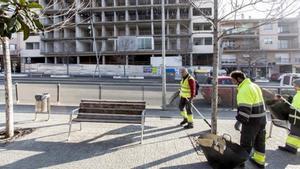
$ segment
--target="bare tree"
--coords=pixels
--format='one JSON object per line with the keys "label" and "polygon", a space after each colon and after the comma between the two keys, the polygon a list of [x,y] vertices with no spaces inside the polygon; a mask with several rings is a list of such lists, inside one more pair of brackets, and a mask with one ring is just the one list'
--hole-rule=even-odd
{"label": "bare tree", "polygon": [[5,87],[5,98],[6,130],[5,134],[8,139],[14,136],[14,129],[13,106],[13,96],[12,89],[11,66],[11,62],[9,46],[9,39],[11,39],[13,34],[19,32],[23,32],[25,41],[28,38],[31,32],[35,32],[43,30],[43,26],[40,22],[38,18],[36,11],[39,11],[42,7],[38,3],[34,2],[29,2],[26,0],[19,1],[7,0],[0,0],[0,40],[2,44],[3,52],[4,63]]}
{"label": "bare tree", "polygon": [[[195,10],[197,10],[200,14],[199,18],[203,18],[212,24],[212,32],[214,41],[213,44],[213,79],[212,83],[213,87],[212,106],[212,115],[211,119],[212,123],[212,127],[211,132],[217,134],[218,97],[218,84],[217,79],[219,63],[219,48],[223,38],[229,35],[229,30],[220,31],[220,22],[227,20],[236,20],[237,16],[243,13],[251,11],[256,13],[260,13],[264,20],[265,21],[261,23],[252,27],[249,27],[241,31],[245,31],[250,29],[254,29],[261,26],[265,24],[271,23],[277,20],[295,13],[299,10],[300,3],[299,0],[240,0],[242,1],[234,0],[188,0]],[[209,15],[206,11],[202,9],[203,6],[207,6],[207,4],[213,5],[213,15]],[[240,28],[234,26],[231,30]]]}

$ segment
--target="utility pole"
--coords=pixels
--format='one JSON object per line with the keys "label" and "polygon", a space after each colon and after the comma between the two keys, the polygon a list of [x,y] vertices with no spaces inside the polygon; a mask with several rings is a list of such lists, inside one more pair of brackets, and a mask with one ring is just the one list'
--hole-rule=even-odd
{"label": "utility pole", "polygon": [[165,57],[166,53],[165,48],[165,1],[163,0],[161,1],[162,15],[162,72],[161,70],[162,74],[162,109],[165,110],[166,108],[166,66]]}

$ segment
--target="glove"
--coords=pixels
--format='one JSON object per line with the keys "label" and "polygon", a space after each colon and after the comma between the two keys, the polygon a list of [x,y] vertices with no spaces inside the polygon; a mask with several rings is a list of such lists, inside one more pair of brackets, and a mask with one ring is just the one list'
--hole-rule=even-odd
{"label": "glove", "polygon": [[241,123],[238,121],[237,121],[234,126],[235,130],[240,131]]}
{"label": "glove", "polygon": [[282,97],[280,94],[276,94],[274,99],[276,100],[280,100]]}
{"label": "glove", "polygon": [[249,120],[249,118],[243,116],[238,114],[236,117],[236,120],[243,124],[248,124]]}

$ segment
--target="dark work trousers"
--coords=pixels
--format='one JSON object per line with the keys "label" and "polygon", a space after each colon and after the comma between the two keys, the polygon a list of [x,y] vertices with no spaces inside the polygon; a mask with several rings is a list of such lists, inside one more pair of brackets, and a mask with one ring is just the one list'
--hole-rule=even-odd
{"label": "dark work trousers", "polygon": [[265,126],[266,128],[266,119],[265,117],[263,118],[250,119],[249,123],[245,124],[242,124],[241,137],[240,141],[240,145],[250,154],[253,148],[257,151],[261,153],[265,153],[265,149],[266,133]]}
{"label": "dark work trousers", "polygon": [[186,98],[181,97],[180,99],[179,106],[180,111],[184,111],[184,108],[189,116],[190,115],[192,114],[191,108],[191,105],[190,104]]}

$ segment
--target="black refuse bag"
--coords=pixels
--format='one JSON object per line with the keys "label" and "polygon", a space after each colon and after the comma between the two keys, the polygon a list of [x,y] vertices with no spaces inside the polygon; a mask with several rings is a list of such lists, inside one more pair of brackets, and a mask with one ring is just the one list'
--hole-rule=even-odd
{"label": "black refuse bag", "polygon": [[248,152],[238,144],[232,142],[230,136],[226,134],[230,139],[229,140],[225,139],[225,135],[221,136],[216,135],[212,134],[204,134],[206,135],[202,135],[198,138],[197,143],[201,148],[209,164],[215,169],[232,169],[239,166],[247,160],[248,160],[249,156]]}
{"label": "black refuse bag", "polygon": [[[289,107],[291,106],[283,101],[284,100],[278,99],[279,100],[274,99],[272,100],[270,100],[266,101],[267,106],[268,105],[271,115],[272,122],[275,126],[283,128],[289,130],[288,120],[289,116],[289,114],[294,112],[294,110]],[[290,102],[292,101],[292,97],[284,96],[282,97],[286,98]]]}

